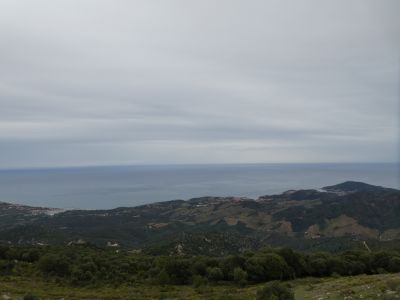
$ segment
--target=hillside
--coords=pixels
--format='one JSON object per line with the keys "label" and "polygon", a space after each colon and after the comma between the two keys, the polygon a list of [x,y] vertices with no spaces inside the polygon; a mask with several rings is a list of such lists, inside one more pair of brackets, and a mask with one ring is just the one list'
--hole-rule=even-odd
{"label": "hillside", "polygon": [[162,202],[135,207],[123,207],[110,210],[78,210],[62,211],[1,203],[0,208],[0,236],[3,242],[23,244],[58,244],[91,242],[100,246],[109,245],[130,248],[151,253],[166,253],[221,255],[259,248],[266,245],[287,246],[305,250],[315,248],[334,251],[339,251],[355,245],[361,245],[361,241],[368,240],[372,246],[378,243],[396,244],[400,237],[400,191],[356,182],[347,182],[327,187],[322,190],[291,190],[278,195],[267,195],[254,199],[231,197],[204,197],[191,199],[187,201],[179,200]]}
{"label": "hillside", "polygon": [[[221,285],[195,287],[191,286],[171,286],[143,285],[125,286],[116,288],[110,287],[100,287],[94,288],[62,286],[40,280],[33,281],[29,278],[11,278],[3,277],[0,286],[1,296],[5,299],[22,299],[24,295],[36,295],[42,299],[132,299],[158,299],[162,297],[166,299],[228,299],[232,300],[255,299],[257,290],[265,284],[259,284],[241,288],[227,284]],[[288,285],[292,287],[296,300],[313,300],[324,299],[328,300],[357,299],[397,299],[400,294],[400,273],[395,274],[367,275],[360,275],[352,277],[332,278],[312,278],[289,281]]]}

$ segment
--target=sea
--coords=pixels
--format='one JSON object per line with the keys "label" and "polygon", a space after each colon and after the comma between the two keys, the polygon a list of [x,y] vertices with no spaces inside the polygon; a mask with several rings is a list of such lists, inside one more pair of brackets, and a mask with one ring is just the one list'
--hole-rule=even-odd
{"label": "sea", "polygon": [[338,164],[227,164],[193,165],[165,165],[88,167],[0,170],[0,201],[34,206],[51,207],[66,209],[109,209],[119,207],[129,207],[156,202],[179,199],[187,199],[204,196],[237,196],[253,198],[264,195],[281,193],[290,189],[319,189],[324,186],[337,184],[348,180],[365,182],[371,184],[400,189],[399,164],[393,163],[348,163]]}

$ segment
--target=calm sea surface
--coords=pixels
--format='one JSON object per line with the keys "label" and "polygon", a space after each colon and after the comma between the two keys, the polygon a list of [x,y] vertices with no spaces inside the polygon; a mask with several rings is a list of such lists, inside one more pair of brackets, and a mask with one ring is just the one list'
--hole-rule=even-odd
{"label": "calm sea surface", "polygon": [[0,170],[0,201],[32,205],[65,208],[79,208],[90,209],[113,208],[123,206],[134,206],[147,203],[176,199],[187,199],[206,195],[217,196],[245,196],[253,198],[266,194],[279,193],[289,189],[308,188],[319,188],[349,180],[361,181],[373,184],[396,188],[400,188],[399,164],[241,164],[237,165],[184,165],[150,166],[101,167],[22,170]]}

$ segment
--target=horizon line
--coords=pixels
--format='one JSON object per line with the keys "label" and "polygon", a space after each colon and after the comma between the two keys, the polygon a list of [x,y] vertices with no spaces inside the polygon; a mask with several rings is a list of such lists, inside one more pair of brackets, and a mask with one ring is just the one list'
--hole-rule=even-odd
{"label": "horizon line", "polygon": [[343,164],[341,165],[360,164],[396,164],[400,165],[400,161],[385,161],[351,162],[347,161],[343,162],[326,162],[323,161],[319,162],[243,162],[237,163],[233,162],[227,163],[163,163],[156,164],[148,163],[143,163],[113,164],[104,164],[82,165],[70,165],[42,166],[11,167],[0,167],[0,171],[25,171],[42,170],[65,169],[80,169],[103,168],[113,168],[136,167],[147,167],[190,166],[209,166],[246,165],[316,165],[321,164],[334,165]]}

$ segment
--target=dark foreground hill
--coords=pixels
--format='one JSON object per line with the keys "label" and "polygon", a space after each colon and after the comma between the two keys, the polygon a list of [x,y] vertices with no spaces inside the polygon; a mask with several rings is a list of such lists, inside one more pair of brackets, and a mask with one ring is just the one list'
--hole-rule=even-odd
{"label": "dark foreground hill", "polygon": [[400,191],[356,182],[346,182],[338,185],[326,187],[321,190],[291,190],[278,195],[268,195],[253,199],[233,197],[206,197],[191,199],[187,201],[179,200],[163,202],[134,207],[126,207],[109,210],[79,210],[61,211],[45,208],[36,208],[5,203],[0,203],[0,240],[5,243],[20,244],[49,244],[92,243],[100,246],[123,247],[154,253],[202,254],[213,255],[242,252],[249,249],[256,249],[266,245],[281,246],[288,246],[303,250],[316,248],[327,250],[338,251],[358,245],[363,247],[364,240],[372,247],[381,243],[396,244],[400,239]]}

